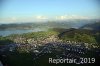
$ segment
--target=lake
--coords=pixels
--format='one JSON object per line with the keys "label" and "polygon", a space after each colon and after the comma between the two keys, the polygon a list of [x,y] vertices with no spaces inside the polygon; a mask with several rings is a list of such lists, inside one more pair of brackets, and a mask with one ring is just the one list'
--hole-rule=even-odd
{"label": "lake", "polygon": [[24,30],[0,30],[0,36],[7,36],[13,34],[20,34],[32,32],[45,31],[47,30],[45,29],[41,29],[43,28],[39,29],[41,28],[34,28],[36,29],[32,29],[28,30],[30,29]]}

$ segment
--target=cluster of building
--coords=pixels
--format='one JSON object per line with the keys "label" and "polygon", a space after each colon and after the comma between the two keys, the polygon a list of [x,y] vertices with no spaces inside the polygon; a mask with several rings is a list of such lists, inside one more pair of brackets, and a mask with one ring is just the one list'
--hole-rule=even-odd
{"label": "cluster of building", "polygon": [[[0,47],[0,53],[2,56],[2,53],[6,51],[7,52],[12,52],[19,51],[23,52],[32,53],[33,57],[33,60],[35,60],[41,57],[42,56],[44,56],[50,54],[54,54],[55,58],[79,58],[83,56],[88,52],[91,50],[87,45],[89,44],[87,43],[78,42],[72,41],[66,41],[65,43],[60,40],[56,39],[53,35],[51,38],[48,38],[40,42],[40,43],[35,41],[35,40],[30,39],[26,40],[29,42],[26,44],[22,42],[23,43],[17,43],[6,45],[2,47]],[[100,51],[100,50],[97,49],[98,54]]]}

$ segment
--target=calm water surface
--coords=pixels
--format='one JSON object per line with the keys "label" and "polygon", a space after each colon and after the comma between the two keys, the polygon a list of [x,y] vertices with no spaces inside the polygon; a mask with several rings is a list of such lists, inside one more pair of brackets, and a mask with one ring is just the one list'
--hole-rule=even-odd
{"label": "calm water surface", "polygon": [[37,29],[29,30],[0,30],[0,36],[7,36],[13,34],[21,34],[31,32],[35,32],[42,31],[47,31],[44,29],[35,28]]}

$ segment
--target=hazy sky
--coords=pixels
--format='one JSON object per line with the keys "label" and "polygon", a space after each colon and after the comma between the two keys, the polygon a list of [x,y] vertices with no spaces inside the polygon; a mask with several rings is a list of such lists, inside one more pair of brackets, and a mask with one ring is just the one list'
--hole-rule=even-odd
{"label": "hazy sky", "polygon": [[100,16],[98,12],[99,12],[99,10],[97,0],[1,0],[4,1],[0,3],[2,5],[0,5],[1,7],[0,8],[1,12],[0,10],[1,15],[0,18],[0,22],[22,22],[35,21],[39,21],[54,20],[59,20],[74,19],[86,19],[99,18]]}

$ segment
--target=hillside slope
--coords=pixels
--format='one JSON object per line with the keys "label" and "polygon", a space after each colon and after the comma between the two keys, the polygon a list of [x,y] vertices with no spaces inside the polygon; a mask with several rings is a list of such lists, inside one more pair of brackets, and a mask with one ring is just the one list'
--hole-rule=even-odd
{"label": "hillside slope", "polygon": [[100,30],[100,22],[95,22],[97,23],[87,24],[81,27],[82,29],[86,29],[95,30]]}

